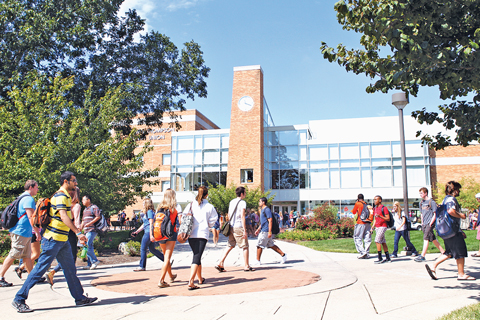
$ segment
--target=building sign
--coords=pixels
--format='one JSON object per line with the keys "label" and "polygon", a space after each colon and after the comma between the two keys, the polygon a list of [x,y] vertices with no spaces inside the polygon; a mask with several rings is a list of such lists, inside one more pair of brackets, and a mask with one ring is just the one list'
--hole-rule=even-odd
{"label": "building sign", "polygon": [[[150,134],[155,133],[169,133],[174,131],[174,129],[172,128],[157,128],[155,129],[149,129],[149,132]],[[149,138],[149,140],[165,140],[165,135],[150,135]]]}

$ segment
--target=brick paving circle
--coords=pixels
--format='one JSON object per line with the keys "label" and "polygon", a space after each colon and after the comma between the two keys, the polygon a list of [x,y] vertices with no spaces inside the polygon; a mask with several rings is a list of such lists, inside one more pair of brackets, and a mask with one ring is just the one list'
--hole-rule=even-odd
{"label": "brick paving circle", "polygon": [[227,271],[220,273],[213,267],[203,267],[202,275],[206,280],[204,284],[200,285],[195,281],[196,285],[201,287],[197,290],[187,290],[188,280],[190,273],[190,267],[173,268],[173,273],[179,275],[174,283],[170,283],[167,274],[166,280],[171,286],[167,288],[158,288],[158,284],[160,276],[160,270],[155,270],[140,272],[129,272],[99,277],[91,282],[96,288],[114,292],[156,296],[160,295],[173,296],[193,296],[233,294],[284,289],[305,286],[319,281],[322,278],[317,274],[309,272],[296,270],[284,267],[271,267],[263,266],[256,268],[255,272],[244,272],[242,268],[234,267],[226,267]]}

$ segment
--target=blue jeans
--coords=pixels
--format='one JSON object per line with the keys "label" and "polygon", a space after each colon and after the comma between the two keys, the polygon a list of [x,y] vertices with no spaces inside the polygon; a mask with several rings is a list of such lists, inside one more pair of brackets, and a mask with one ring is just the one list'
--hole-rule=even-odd
{"label": "blue jeans", "polygon": [[98,262],[98,260],[94,252],[94,247],[93,243],[97,233],[93,231],[91,231],[86,233],[88,250],[87,253],[87,265],[90,266],[94,263]]}
{"label": "blue jeans", "polygon": [[63,273],[68,285],[69,291],[76,302],[86,298],[83,294],[83,288],[76,274],[76,268],[72,256],[71,247],[67,240],[64,242],[51,239],[42,238],[42,243],[41,245],[42,251],[37,263],[34,268],[28,276],[20,290],[16,293],[14,300],[19,303],[24,303],[28,297],[29,291],[47,271],[55,258],[61,263],[63,269]]}
{"label": "blue jeans", "polygon": [[409,239],[409,232],[406,230],[402,230],[404,231],[397,231],[395,232],[394,243],[394,250],[392,254],[395,255],[397,255],[398,249],[398,243],[400,239],[400,237],[403,237],[406,243],[407,247],[412,249],[412,253],[418,253],[416,249]]}
{"label": "blue jeans", "polygon": [[144,232],[141,243],[141,252],[140,267],[142,268],[146,268],[147,251],[147,247],[149,249],[152,254],[162,261],[164,261],[164,254],[157,249],[155,247],[155,243],[151,242],[150,239],[150,233],[148,232]]}

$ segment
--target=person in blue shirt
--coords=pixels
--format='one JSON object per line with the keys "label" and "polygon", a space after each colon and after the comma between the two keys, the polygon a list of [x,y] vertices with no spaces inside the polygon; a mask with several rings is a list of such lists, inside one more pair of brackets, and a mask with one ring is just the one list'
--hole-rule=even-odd
{"label": "person in blue shirt", "polygon": [[22,197],[18,204],[17,215],[19,220],[15,226],[9,230],[11,238],[11,249],[8,256],[4,261],[0,274],[0,287],[5,287],[12,286],[12,283],[7,282],[4,277],[6,272],[16,259],[23,259],[24,262],[29,273],[33,268],[31,257],[31,249],[32,229],[39,242],[41,238],[38,227],[32,227],[32,218],[36,205],[35,201],[33,198],[38,192],[38,183],[33,180],[27,180],[24,187],[25,191],[20,197]]}
{"label": "person in blue shirt", "polygon": [[256,231],[254,235],[258,235],[257,248],[257,258],[253,265],[261,265],[260,258],[264,248],[269,248],[280,254],[282,258],[280,263],[284,264],[287,260],[287,256],[279,247],[275,245],[274,240],[274,236],[272,232],[273,215],[269,207],[267,207],[267,200],[264,196],[259,201],[259,205],[261,208],[260,221],[260,225]]}

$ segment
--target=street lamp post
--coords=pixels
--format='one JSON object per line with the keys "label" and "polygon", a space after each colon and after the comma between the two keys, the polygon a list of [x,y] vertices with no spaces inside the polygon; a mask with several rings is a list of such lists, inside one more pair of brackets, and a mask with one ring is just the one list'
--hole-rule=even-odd
{"label": "street lamp post", "polygon": [[404,210],[406,219],[409,219],[408,193],[407,182],[407,170],[406,163],[405,144],[404,123],[403,110],[409,102],[407,97],[405,93],[396,93],[392,95],[392,104],[398,109],[399,115],[400,138],[401,146],[402,171],[403,188],[404,206]]}

